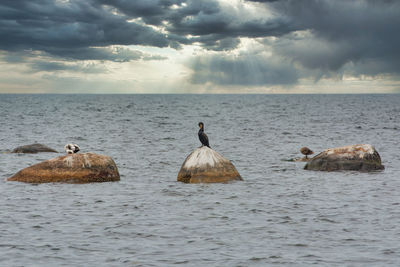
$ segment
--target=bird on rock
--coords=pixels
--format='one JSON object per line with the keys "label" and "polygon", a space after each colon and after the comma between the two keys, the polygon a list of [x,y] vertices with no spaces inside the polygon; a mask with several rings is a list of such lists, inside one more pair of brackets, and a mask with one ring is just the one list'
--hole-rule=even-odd
{"label": "bird on rock", "polygon": [[306,156],[311,155],[314,153],[311,149],[310,149],[307,147],[302,147],[300,150],[301,153],[307,157],[304,158],[308,159],[308,157]]}
{"label": "bird on rock", "polygon": [[202,144],[202,146],[206,146],[210,148],[208,137],[204,132],[204,124],[203,122],[199,122],[199,124],[198,124],[200,128],[198,133],[199,139]]}
{"label": "bird on rock", "polygon": [[65,148],[64,146],[66,152],[68,153],[66,154],[73,154],[79,152],[80,150],[79,146],[76,144],[67,144],[66,146],[65,144]]}

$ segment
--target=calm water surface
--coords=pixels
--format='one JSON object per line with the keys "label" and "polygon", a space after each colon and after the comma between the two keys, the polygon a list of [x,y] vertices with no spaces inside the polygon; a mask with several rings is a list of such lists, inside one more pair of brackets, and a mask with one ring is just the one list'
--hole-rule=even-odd
{"label": "calm water surface", "polygon": [[[178,264],[185,266],[310,266],[400,266],[400,95],[77,95],[0,95],[0,232],[0,266],[170,266]],[[3,181],[20,169],[56,156],[51,153],[31,155],[5,153],[17,146],[36,142],[43,143],[63,153],[63,145],[71,142],[79,144],[83,152],[94,152],[111,156],[117,164],[121,175],[121,182],[82,185],[66,184],[44,184],[36,185]],[[386,170],[373,173],[343,172],[326,173],[303,170],[304,163],[288,162],[287,158],[300,157],[299,148],[306,145],[318,153],[327,148],[367,142],[375,146],[381,156]],[[204,121],[211,147],[232,161],[245,181],[226,184],[207,184],[189,185],[176,182],[176,176],[186,156],[200,144],[197,135],[199,121]]]}

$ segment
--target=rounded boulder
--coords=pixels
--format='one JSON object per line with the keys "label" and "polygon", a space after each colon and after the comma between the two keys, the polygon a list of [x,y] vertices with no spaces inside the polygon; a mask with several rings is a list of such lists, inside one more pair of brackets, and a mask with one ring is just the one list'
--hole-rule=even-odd
{"label": "rounded boulder", "polygon": [[210,148],[204,146],[194,150],[185,160],[178,174],[177,181],[188,183],[223,183],[236,180],[243,180],[231,161],[225,158],[217,152]]}
{"label": "rounded boulder", "polygon": [[379,154],[372,145],[368,144],[359,144],[355,145],[328,149],[322,152],[314,157],[305,165],[304,169],[308,170],[327,171],[351,170],[358,171],[372,171],[385,169],[381,162],[381,159]]}
{"label": "rounded boulder", "polygon": [[21,170],[11,177],[6,180],[11,181],[15,181],[31,183],[51,183],[55,182],[70,183],[83,183],[104,182],[119,181],[120,179],[119,173],[116,165],[112,158],[108,156],[91,153],[84,153],[80,154],[72,154],[51,159],[31,166]]}

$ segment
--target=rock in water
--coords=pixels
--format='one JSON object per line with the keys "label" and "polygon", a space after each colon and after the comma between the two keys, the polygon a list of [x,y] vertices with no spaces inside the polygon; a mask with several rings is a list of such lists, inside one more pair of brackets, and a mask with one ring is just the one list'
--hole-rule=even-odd
{"label": "rock in water", "polygon": [[44,145],[36,143],[37,144],[32,144],[28,145],[20,146],[16,148],[11,152],[13,153],[30,153],[49,152],[53,152],[57,153],[57,151]]}
{"label": "rock in water", "polygon": [[373,146],[368,144],[360,144],[358,145],[354,145],[336,148],[328,149],[322,152],[314,157],[305,165],[304,169],[309,170],[328,171],[347,170],[368,171],[381,170],[385,167],[382,165],[380,156]]}
{"label": "rock in water", "polygon": [[102,182],[119,181],[120,178],[116,164],[111,157],[92,153],[85,153],[83,154],[70,154],[45,161],[26,168],[20,171],[8,179],[8,181],[15,181],[31,183],[47,183],[52,182],[75,183],[83,183]]}
{"label": "rock in water", "polygon": [[188,183],[221,183],[230,181],[235,180],[242,180],[241,176],[237,171],[233,164],[227,159],[212,149],[205,146],[203,146],[194,150],[185,160],[178,174],[177,180],[181,182]]}

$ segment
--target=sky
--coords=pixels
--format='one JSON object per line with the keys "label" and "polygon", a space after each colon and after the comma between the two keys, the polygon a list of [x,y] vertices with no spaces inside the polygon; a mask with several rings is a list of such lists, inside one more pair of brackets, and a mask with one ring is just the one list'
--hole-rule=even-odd
{"label": "sky", "polygon": [[390,0],[156,0],[0,0],[0,93],[268,93],[400,93],[400,1]]}

